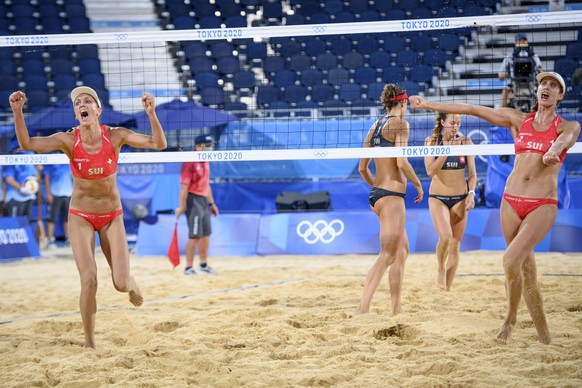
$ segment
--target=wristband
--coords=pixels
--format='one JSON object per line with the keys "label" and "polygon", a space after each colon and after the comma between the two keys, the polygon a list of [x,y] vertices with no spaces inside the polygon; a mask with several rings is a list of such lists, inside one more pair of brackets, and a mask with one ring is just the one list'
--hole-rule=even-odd
{"label": "wristband", "polygon": [[470,190],[469,189],[468,194],[472,194],[471,193],[475,196],[475,190]]}

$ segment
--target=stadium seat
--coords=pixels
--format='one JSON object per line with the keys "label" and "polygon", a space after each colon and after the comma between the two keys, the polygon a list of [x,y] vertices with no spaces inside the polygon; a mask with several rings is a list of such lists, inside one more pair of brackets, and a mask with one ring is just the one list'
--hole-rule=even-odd
{"label": "stadium seat", "polygon": [[13,19],[14,18],[33,18],[34,12],[35,14],[35,9],[31,4],[27,3],[17,3],[12,5],[11,10]]}
{"label": "stadium seat", "polygon": [[436,48],[439,48],[449,52],[457,53],[462,43],[462,41],[458,34],[450,33],[445,33],[437,37],[436,44]]}
{"label": "stadium seat", "polygon": [[89,73],[87,74],[82,74],[81,76],[81,80],[83,84],[84,85],[92,87],[94,89],[106,89],[105,84],[105,79],[102,73]]}
{"label": "stadium seat", "polygon": [[90,23],[89,19],[85,17],[76,17],[72,19],[68,19],[68,23],[67,24],[69,28],[69,32],[72,33],[87,33],[91,32]]}
{"label": "stadium seat", "polygon": [[284,19],[286,25],[298,25],[305,24],[305,18],[302,14],[294,13],[296,14],[289,15],[285,15]]}
{"label": "stadium seat", "polygon": [[398,8],[406,12],[412,12],[417,9],[421,6],[419,0],[405,0],[407,1],[402,1],[398,2]]}
{"label": "stadium seat", "polygon": [[39,89],[34,89],[32,90],[27,90],[26,96],[27,98],[27,108],[28,112],[35,112],[47,107],[51,105],[51,98],[50,94],[47,90]]}
{"label": "stadium seat", "polygon": [[[216,2],[219,11],[222,18],[226,20],[230,18],[241,17],[243,9],[243,7],[238,3],[233,2],[232,0],[226,1]],[[246,27],[246,18],[244,27]]]}
{"label": "stadium seat", "polygon": [[366,96],[367,94],[367,99],[373,101],[379,101],[382,93],[385,86],[385,82],[375,82],[368,85],[367,91]]}
{"label": "stadium seat", "polygon": [[200,72],[209,72],[213,70],[214,61],[210,58],[206,56],[201,56],[199,57],[190,57],[188,62],[191,70],[193,74]]}
{"label": "stadium seat", "polygon": [[198,41],[184,41],[181,46],[185,56],[188,58],[195,56],[199,57],[200,56],[206,56],[206,52],[208,51],[208,47],[205,43]]}
{"label": "stadium seat", "polygon": [[330,41],[330,52],[338,56],[341,56],[351,52],[352,48],[352,40],[348,39],[337,38]]}
{"label": "stadium seat", "polygon": [[185,16],[190,16],[191,10],[190,6],[182,2],[178,3],[179,2],[166,2],[166,10],[171,17],[174,18]]}
{"label": "stadium seat", "polygon": [[266,107],[278,99],[279,92],[277,88],[271,85],[262,85],[258,87],[256,99],[259,107]]}
{"label": "stadium seat", "polygon": [[362,54],[366,56],[368,56],[378,51],[378,44],[376,39],[372,36],[364,36],[364,37],[358,40],[357,43],[357,51]]}
{"label": "stadium seat", "polygon": [[332,16],[332,22],[337,23],[349,23],[354,22],[356,21],[356,17],[352,11],[346,10],[338,13]]}
{"label": "stadium seat", "polygon": [[414,36],[411,40],[410,45],[409,44],[410,49],[419,52],[423,52],[427,50],[432,48],[434,44],[431,36],[430,36],[426,34],[419,34]]}
{"label": "stadium seat", "polygon": [[12,22],[13,25],[17,34],[22,35],[31,35],[38,34],[42,28],[37,22],[36,18],[30,17],[15,17]]}
{"label": "stadium seat", "polygon": [[304,50],[305,54],[313,58],[314,58],[321,54],[325,53],[326,49],[326,43],[320,39],[314,38],[313,39],[307,40],[304,45]]}
{"label": "stadium seat", "polygon": [[364,65],[364,58],[362,54],[358,52],[351,52],[344,55],[342,62],[342,66],[350,70],[354,70]]}
{"label": "stadium seat", "polygon": [[275,50],[279,52],[283,57],[289,58],[294,55],[302,53],[301,52],[301,45],[297,41],[293,40],[286,39],[285,41],[281,42]]}
{"label": "stadium seat", "polygon": [[201,99],[203,105],[210,106],[219,106],[223,105],[225,101],[224,90],[219,87],[205,87],[200,91],[200,95]]}
{"label": "stadium seat", "polygon": [[238,72],[233,75],[233,85],[236,90],[243,89],[254,89],[256,85],[256,81],[254,72],[247,70],[243,70]]}
{"label": "stadium seat", "polygon": [[355,83],[348,83],[346,84],[340,85],[339,94],[339,99],[347,102],[349,101],[353,101],[362,97],[362,89],[360,85]]}
{"label": "stadium seat", "polygon": [[379,21],[380,19],[380,15],[378,11],[372,9],[368,9],[360,13],[360,18],[359,20],[363,22],[374,21]]}
{"label": "stadium seat", "polygon": [[300,73],[300,81],[302,85],[309,87],[314,87],[314,86],[322,83],[323,79],[323,72],[318,69],[306,69]]}
{"label": "stadium seat", "polygon": [[307,94],[307,90],[305,86],[299,85],[290,85],[285,88],[283,95],[283,99],[292,105],[294,105],[301,101],[305,100]]}
{"label": "stadium seat", "polygon": [[244,28],[248,26],[247,22],[246,17],[238,15],[234,15],[232,16],[228,16],[225,20],[225,24],[226,28]]}
{"label": "stadium seat", "polygon": [[72,60],[73,56],[74,50],[73,46],[67,45],[65,46],[48,46],[47,49],[51,61],[58,59]]}
{"label": "stadium seat", "polygon": [[273,79],[274,83],[274,87],[275,86],[279,88],[286,87],[294,84],[297,78],[296,72],[287,69],[283,69],[276,72]]}
{"label": "stadium seat", "polygon": [[572,59],[579,60],[577,61],[582,61],[582,42],[575,42],[573,43],[568,43],[566,46],[566,57]]}
{"label": "stadium seat", "polygon": [[13,60],[14,58],[14,53],[15,51],[13,47],[0,47],[0,59],[4,59]]}
{"label": "stadium seat", "polygon": [[94,44],[85,44],[83,45],[79,45],[76,50],[76,56],[77,60],[80,60],[84,58],[98,58],[99,56],[98,46]]}
{"label": "stadium seat", "polygon": [[66,1],[63,5],[65,14],[68,19],[80,18],[84,18],[87,16],[86,13],[86,8],[84,4],[80,2],[74,2]]}
{"label": "stadium seat", "polygon": [[61,8],[55,3],[44,2],[40,2],[40,4],[38,4],[38,11],[40,15],[43,20],[46,18],[60,18]]}
{"label": "stadium seat", "polygon": [[318,13],[311,14],[307,16],[307,24],[326,24],[331,22],[330,18],[328,14],[322,12],[318,12]]}
{"label": "stadium seat", "polygon": [[369,4],[368,5],[368,0],[351,0],[349,3],[349,9],[356,14],[360,14],[360,15],[367,10],[368,10]]}
{"label": "stadium seat", "polygon": [[232,57],[224,57],[218,58],[216,62],[217,70],[220,74],[225,75],[232,75],[240,70],[240,62],[238,57],[230,56]]}
{"label": "stadium seat", "polygon": [[15,76],[16,78],[16,72],[17,68],[15,63],[13,59],[8,59],[0,58],[0,74],[2,74],[2,78],[10,78],[12,74],[14,78]]}
{"label": "stadium seat", "polygon": [[460,16],[459,13],[459,9],[448,6],[444,6],[437,9],[437,12],[436,17],[441,18],[445,18],[456,17]]}
{"label": "stadium seat", "polygon": [[424,52],[422,63],[429,66],[435,67],[444,68],[448,59],[448,55],[444,50],[440,49],[429,49]]}
{"label": "stadium seat", "polygon": [[393,10],[394,1],[375,1],[371,4],[370,8],[376,11],[383,15],[385,15]]}
{"label": "stadium seat", "polygon": [[225,41],[215,41],[217,42],[212,42],[209,46],[209,47],[212,57],[217,58],[224,56],[233,56],[234,50],[234,48],[232,44]]}
{"label": "stadium seat", "polygon": [[298,12],[303,15],[310,15],[316,13],[321,12],[322,8],[321,9],[321,4],[319,0],[303,0],[297,2],[297,7],[296,12]]}
{"label": "stadium seat", "polygon": [[220,29],[223,22],[221,18],[213,15],[210,16],[205,16],[200,18],[198,23],[201,29]]}
{"label": "stadium seat", "polygon": [[101,71],[101,64],[99,59],[95,58],[83,58],[78,61],[78,65],[81,72],[84,73],[100,73]]}
{"label": "stadium seat", "polygon": [[[411,13],[410,18],[415,19],[429,19],[433,17],[434,16],[432,10],[429,9],[424,7],[418,7],[410,11]],[[404,3],[408,4],[408,0]]]}
{"label": "stadium seat", "polygon": [[323,9],[324,11],[325,12],[330,15],[335,15],[340,12],[344,9],[344,5],[342,1],[340,0],[329,0],[324,3]]}
{"label": "stadium seat", "polygon": [[194,12],[196,17],[200,19],[210,16],[214,16],[216,11],[218,10],[217,6],[213,3],[202,1],[191,1],[190,6]]}
{"label": "stadium seat", "polygon": [[275,73],[277,71],[285,69],[285,58],[284,58],[280,56],[269,56],[264,60],[263,65],[263,69],[264,71],[267,75],[269,77]]}
{"label": "stadium seat", "polygon": [[74,75],[70,74],[60,73],[62,74],[57,74],[52,77],[52,81],[54,85],[55,90],[63,90],[68,93],[77,86],[76,84],[77,80]]}
{"label": "stadium seat", "polygon": [[12,92],[19,88],[18,83],[18,81],[15,76],[2,76],[4,77],[0,77],[0,90],[8,90]]}
{"label": "stadium seat", "polygon": [[235,115],[236,116],[240,118],[244,118],[248,117],[248,113],[247,112],[248,108],[247,104],[244,103],[239,101],[235,101],[233,102],[226,102],[224,105],[224,110]]}
{"label": "stadium seat", "polygon": [[42,29],[42,33],[47,34],[60,34],[64,33],[63,27],[64,23],[60,17],[43,17],[41,23]]}
{"label": "stadium seat", "polygon": [[26,75],[34,74],[38,74],[45,75],[45,68],[44,61],[36,59],[25,59],[20,62],[19,68],[22,73]]}
{"label": "stadium seat", "polygon": [[385,39],[384,48],[386,52],[395,54],[399,52],[404,50],[405,45],[405,41],[404,38],[398,35],[394,34],[389,34]]}
{"label": "stadium seat", "polygon": [[264,42],[249,42],[246,46],[244,52],[248,60],[252,61],[257,60],[263,61],[267,56],[267,44]]}
{"label": "stadium seat", "polygon": [[355,71],[353,76],[355,83],[362,85],[367,85],[376,82],[377,75],[376,69],[369,67],[358,67]]}
{"label": "stadium seat", "polygon": [[317,68],[324,70],[329,70],[333,68],[337,68],[338,62],[337,56],[333,54],[329,53],[325,53],[318,56],[317,56],[316,60],[316,64]]}
{"label": "stadium seat", "polygon": [[345,111],[348,106],[347,102],[342,100],[332,99],[327,101],[323,104],[322,115],[325,116],[337,116],[344,115]]}
{"label": "stadium seat", "polygon": [[50,63],[50,71],[53,75],[56,74],[73,74],[73,64],[72,60],[64,59],[52,59]]}
{"label": "stadium seat", "polygon": [[312,90],[311,95],[312,100],[318,103],[324,103],[325,101],[333,99],[334,95],[334,89],[331,85],[327,84],[320,84],[313,86]]}
{"label": "stadium seat", "polygon": [[398,84],[403,88],[404,88],[409,96],[419,94],[420,92],[424,92],[424,87],[421,86],[413,81],[402,81]]}
{"label": "stadium seat", "polygon": [[176,16],[172,18],[172,26],[173,24],[175,30],[182,30],[195,29],[196,27],[196,20],[191,16],[187,15],[177,14],[182,16]]}
{"label": "stadium seat", "polygon": [[434,75],[434,71],[432,67],[427,65],[418,65],[411,68],[410,73],[410,80],[414,82],[421,83],[431,83],[433,75]]}
{"label": "stadium seat", "polygon": [[349,75],[350,77],[349,70],[348,70],[342,67],[338,67],[340,68],[334,68],[329,70],[327,74],[327,81],[330,85],[339,87],[339,85],[346,83],[349,81]]}
{"label": "stadium seat", "polygon": [[381,70],[385,67],[390,65],[391,63],[391,56],[387,52],[381,51],[376,52],[371,54],[368,62],[369,62],[370,66],[378,70]]}
{"label": "stadium seat", "polygon": [[553,71],[557,72],[565,77],[571,76],[578,67],[581,67],[578,61],[570,58],[559,58],[554,61],[554,67]]}
{"label": "stadium seat", "polygon": [[293,56],[289,59],[288,66],[289,70],[299,71],[303,71],[309,69],[311,66],[311,57],[308,56],[304,54],[297,54]]}
{"label": "stadium seat", "polygon": [[194,78],[196,82],[197,89],[200,91],[208,87],[214,87],[218,86],[219,76],[215,72],[209,71],[202,71],[194,74]]}
{"label": "stadium seat", "polygon": [[399,52],[396,57],[396,64],[399,65],[409,68],[418,63],[420,58],[419,57],[418,52],[411,50],[405,50],[400,52]]}
{"label": "stadium seat", "polygon": [[387,66],[383,68],[382,75],[382,81],[389,83],[398,83],[404,80],[404,68],[398,64],[393,66]]}
{"label": "stadium seat", "polygon": [[465,6],[461,6],[462,14],[462,16],[466,17],[471,16],[484,16],[489,15],[492,13],[483,5],[473,3]]}
{"label": "stadium seat", "polygon": [[281,1],[268,1],[263,3],[262,7],[263,13],[263,18],[270,22],[281,22],[283,18],[283,12],[282,5]]}
{"label": "stadium seat", "polygon": [[285,101],[284,101],[276,100],[278,101],[274,101],[267,107],[273,116],[274,117],[286,117],[290,115],[290,111],[291,107],[289,103]]}
{"label": "stadium seat", "polygon": [[[406,19],[406,12],[400,9],[393,9],[388,12],[384,15],[385,20],[402,20]],[[382,2],[386,2],[388,1],[384,1]]]}

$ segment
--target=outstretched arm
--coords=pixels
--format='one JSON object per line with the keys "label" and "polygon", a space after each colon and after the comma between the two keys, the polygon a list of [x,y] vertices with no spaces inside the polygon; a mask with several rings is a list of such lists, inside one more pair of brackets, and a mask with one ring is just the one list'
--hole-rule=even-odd
{"label": "outstretched arm", "polygon": [[557,163],[561,163],[559,156],[564,150],[572,147],[576,142],[580,133],[581,129],[580,125],[578,121],[564,121],[560,124],[561,128],[561,132],[548,151],[544,155],[542,161],[547,165],[552,165]]}
{"label": "outstretched arm", "polygon": [[419,96],[410,96],[409,101],[413,108],[417,108],[440,112],[450,113],[465,114],[479,117],[497,126],[501,126],[506,127],[511,130],[512,134],[517,133],[517,130],[525,118],[526,114],[514,109],[508,108],[504,108],[496,109],[484,106],[460,103],[448,103],[430,102]]}

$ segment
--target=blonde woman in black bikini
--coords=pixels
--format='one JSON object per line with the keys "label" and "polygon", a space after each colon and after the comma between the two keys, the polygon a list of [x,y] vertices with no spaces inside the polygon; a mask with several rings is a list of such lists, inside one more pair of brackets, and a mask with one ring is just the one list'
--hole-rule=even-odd
{"label": "blonde woman in black bikini", "polygon": [[[359,163],[359,172],[366,182],[372,187],[369,198],[371,209],[377,214],[380,224],[380,240],[381,250],[378,257],[368,272],[361,301],[354,315],[368,313],[373,296],[386,271],[390,266],[389,279],[392,308],[392,314],[396,315],[401,312],[401,292],[403,279],[404,265],[409,253],[409,246],[405,226],[405,203],[404,199],[407,179],[413,183],[418,193],[414,203],[421,202],[424,194],[421,183],[410,164],[406,158],[374,158],[376,172],[375,177],[369,169],[372,158],[362,158]],[[410,132],[409,124],[404,118],[407,111],[408,97],[404,89],[394,84],[388,84],[384,87],[381,97],[381,101],[386,111],[385,115],[372,125],[365,139],[364,147],[384,147],[407,146]]]}
{"label": "blonde woman in black bikini", "polygon": [[[459,263],[461,241],[465,232],[469,210],[473,209],[475,205],[476,169],[474,156],[441,156],[437,157],[429,156],[424,159],[427,175],[432,178],[429,190],[429,197],[428,201],[431,217],[439,238],[436,248],[438,267],[437,284],[443,289],[450,291]],[[425,145],[429,146],[442,145],[464,145],[473,144],[469,138],[459,135],[460,125],[460,115],[449,113],[439,113],[436,118],[435,126],[432,135],[425,140]]]}

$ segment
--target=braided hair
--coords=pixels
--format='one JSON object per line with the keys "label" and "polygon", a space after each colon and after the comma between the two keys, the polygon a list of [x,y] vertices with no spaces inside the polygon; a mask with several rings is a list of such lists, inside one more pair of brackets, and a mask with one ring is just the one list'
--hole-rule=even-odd
{"label": "braided hair", "polygon": [[439,112],[436,117],[435,121],[435,125],[432,132],[431,137],[430,144],[428,145],[439,145],[440,142],[441,144],[442,138],[442,132],[444,127],[443,123],[447,118],[449,115],[449,113]]}

